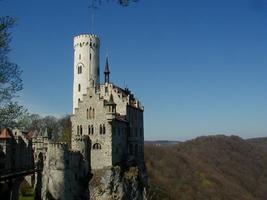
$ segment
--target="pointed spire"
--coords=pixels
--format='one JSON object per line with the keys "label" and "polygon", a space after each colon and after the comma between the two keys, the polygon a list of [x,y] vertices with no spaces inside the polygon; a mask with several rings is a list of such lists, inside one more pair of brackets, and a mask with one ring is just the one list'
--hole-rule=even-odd
{"label": "pointed spire", "polygon": [[45,138],[48,138],[48,132],[46,127],[43,133],[43,137]]}
{"label": "pointed spire", "polygon": [[105,79],[105,83],[109,83],[109,75],[110,73],[108,61],[108,57],[106,57],[105,72],[104,70]]}

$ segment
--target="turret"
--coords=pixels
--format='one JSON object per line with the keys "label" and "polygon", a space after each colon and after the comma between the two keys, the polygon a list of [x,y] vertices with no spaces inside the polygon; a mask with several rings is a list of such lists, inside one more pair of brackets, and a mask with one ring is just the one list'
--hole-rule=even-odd
{"label": "turret", "polygon": [[117,104],[114,101],[113,96],[111,93],[109,101],[105,102],[106,109],[107,113],[106,111],[106,117],[108,121],[112,121],[115,118],[116,114],[116,108]]}
{"label": "turret", "polygon": [[95,35],[89,34],[85,34],[74,37],[74,70],[73,93],[73,115],[75,110],[78,106],[78,102],[82,100],[84,94],[86,94],[87,89],[89,86],[98,87],[99,83],[99,53],[100,43],[99,38]]}

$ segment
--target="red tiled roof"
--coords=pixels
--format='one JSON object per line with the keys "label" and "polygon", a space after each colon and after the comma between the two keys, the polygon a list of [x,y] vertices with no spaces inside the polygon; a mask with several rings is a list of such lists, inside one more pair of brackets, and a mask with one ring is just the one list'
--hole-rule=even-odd
{"label": "red tiled roof", "polygon": [[0,133],[0,139],[14,138],[12,137],[14,137],[12,131],[10,130],[11,129],[5,128],[1,130]]}

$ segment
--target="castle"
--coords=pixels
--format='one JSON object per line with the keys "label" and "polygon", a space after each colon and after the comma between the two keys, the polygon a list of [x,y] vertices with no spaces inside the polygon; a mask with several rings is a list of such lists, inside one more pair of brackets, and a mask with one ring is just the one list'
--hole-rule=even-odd
{"label": "castle", "polygon": [[[71,117],[72,128],[71,143],[71,149],[67,143],[55,142],[49,139],[48,135],[46,130],[26,132],[22,132],[17,129],[5,129],[0,131],[0,169],[5,171],[15,172],[22,169],[38,169],[34,177],[29,174],[29,180],[35,184],[35,195],[37,199],[71,199],[99,199],[95,194],[107,195],[100,199],[109,199],[110,195],[117,195],[121,196],[134,195],[139,196],[138,199],[146,199],[142,197],[145,194],[144,181],[139,183],[137,180],[142,179],[146,180],[144,161],[144,137],[143,114],[144,109],[141,104],[134,96],[128,88],[123,89],[110,82],[110,72],[108,60],[107,58],[104,71],[104,83],[100,83],[99,51],[100,45],[99,39],[96,35],[88,34],[76,36],[74,39],[74,70],[73,93],[73,114]],[[114,186],[113,176],[119,177],[122,171],[117,170],[124,164],[130,164],[138,165],[140,172],[133,181],[133,185],[128,182],[124,182],[119,178]],[[103,191],[98,193],[99,187],[91,188],[91,193],[89,193],[88,184],[92,177],[94,170],[105,169],[108,175],[102,175],[107,179],[104,185],[113,185],[115,189],[111,193],[112,187],[105,187],[99,190]],[[24,178],[16,179],[16,183],[11,193],[15,194],[14,198],[18,197],[19,186]],[[132,190],[136,192],[128,192]]]}
{"label": "castle", "polygon": [[100,83],[99,51],[100,45],[100,39],[95,35],[89,34],[85,34],[74,37],[74,70],[73,93],[73,114],[71,118],[72,126],[72,149],[80,151],[84,154],[87,145],[82,142],[84,134],[90,137],[90,155],[86,155],[91,162],[91,169],[101,169],[105,167],[117,165],[128,159],[133,159],[138,162],[143,162],[144,156],[144,136],[143,113],[144,109],[141,104],[134,96],[128,88],[123,89],[110,82],[110,71],[107,57],[106,60],[104,74],[104,83]]}

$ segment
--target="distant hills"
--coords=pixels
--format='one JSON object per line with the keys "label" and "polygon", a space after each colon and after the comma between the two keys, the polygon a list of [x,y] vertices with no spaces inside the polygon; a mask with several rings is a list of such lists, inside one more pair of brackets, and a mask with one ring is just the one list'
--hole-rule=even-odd
{"label": "distant hills", "polygon": [[156,140],[154,141],[145,141],[145,145],[150,145],[161,146],[165,146],[177,144],[179,143],[179,141],[175,141],[161,140]]}
{"label": "distant hills", "polygon": [[145,149],[145,157],[149,180],[150,187],[147,192],[149,197],[148,199],[155,200],[189,200],[193,199],[200,200],[267,200],[267,138],[258,138],[245,140],[237,136],[230,136],[218,135],[216,136],[209,136],[201,137],[185,142],[179,142],[173,145],[168,145],[174,143],[168,141],[146,142]]}

